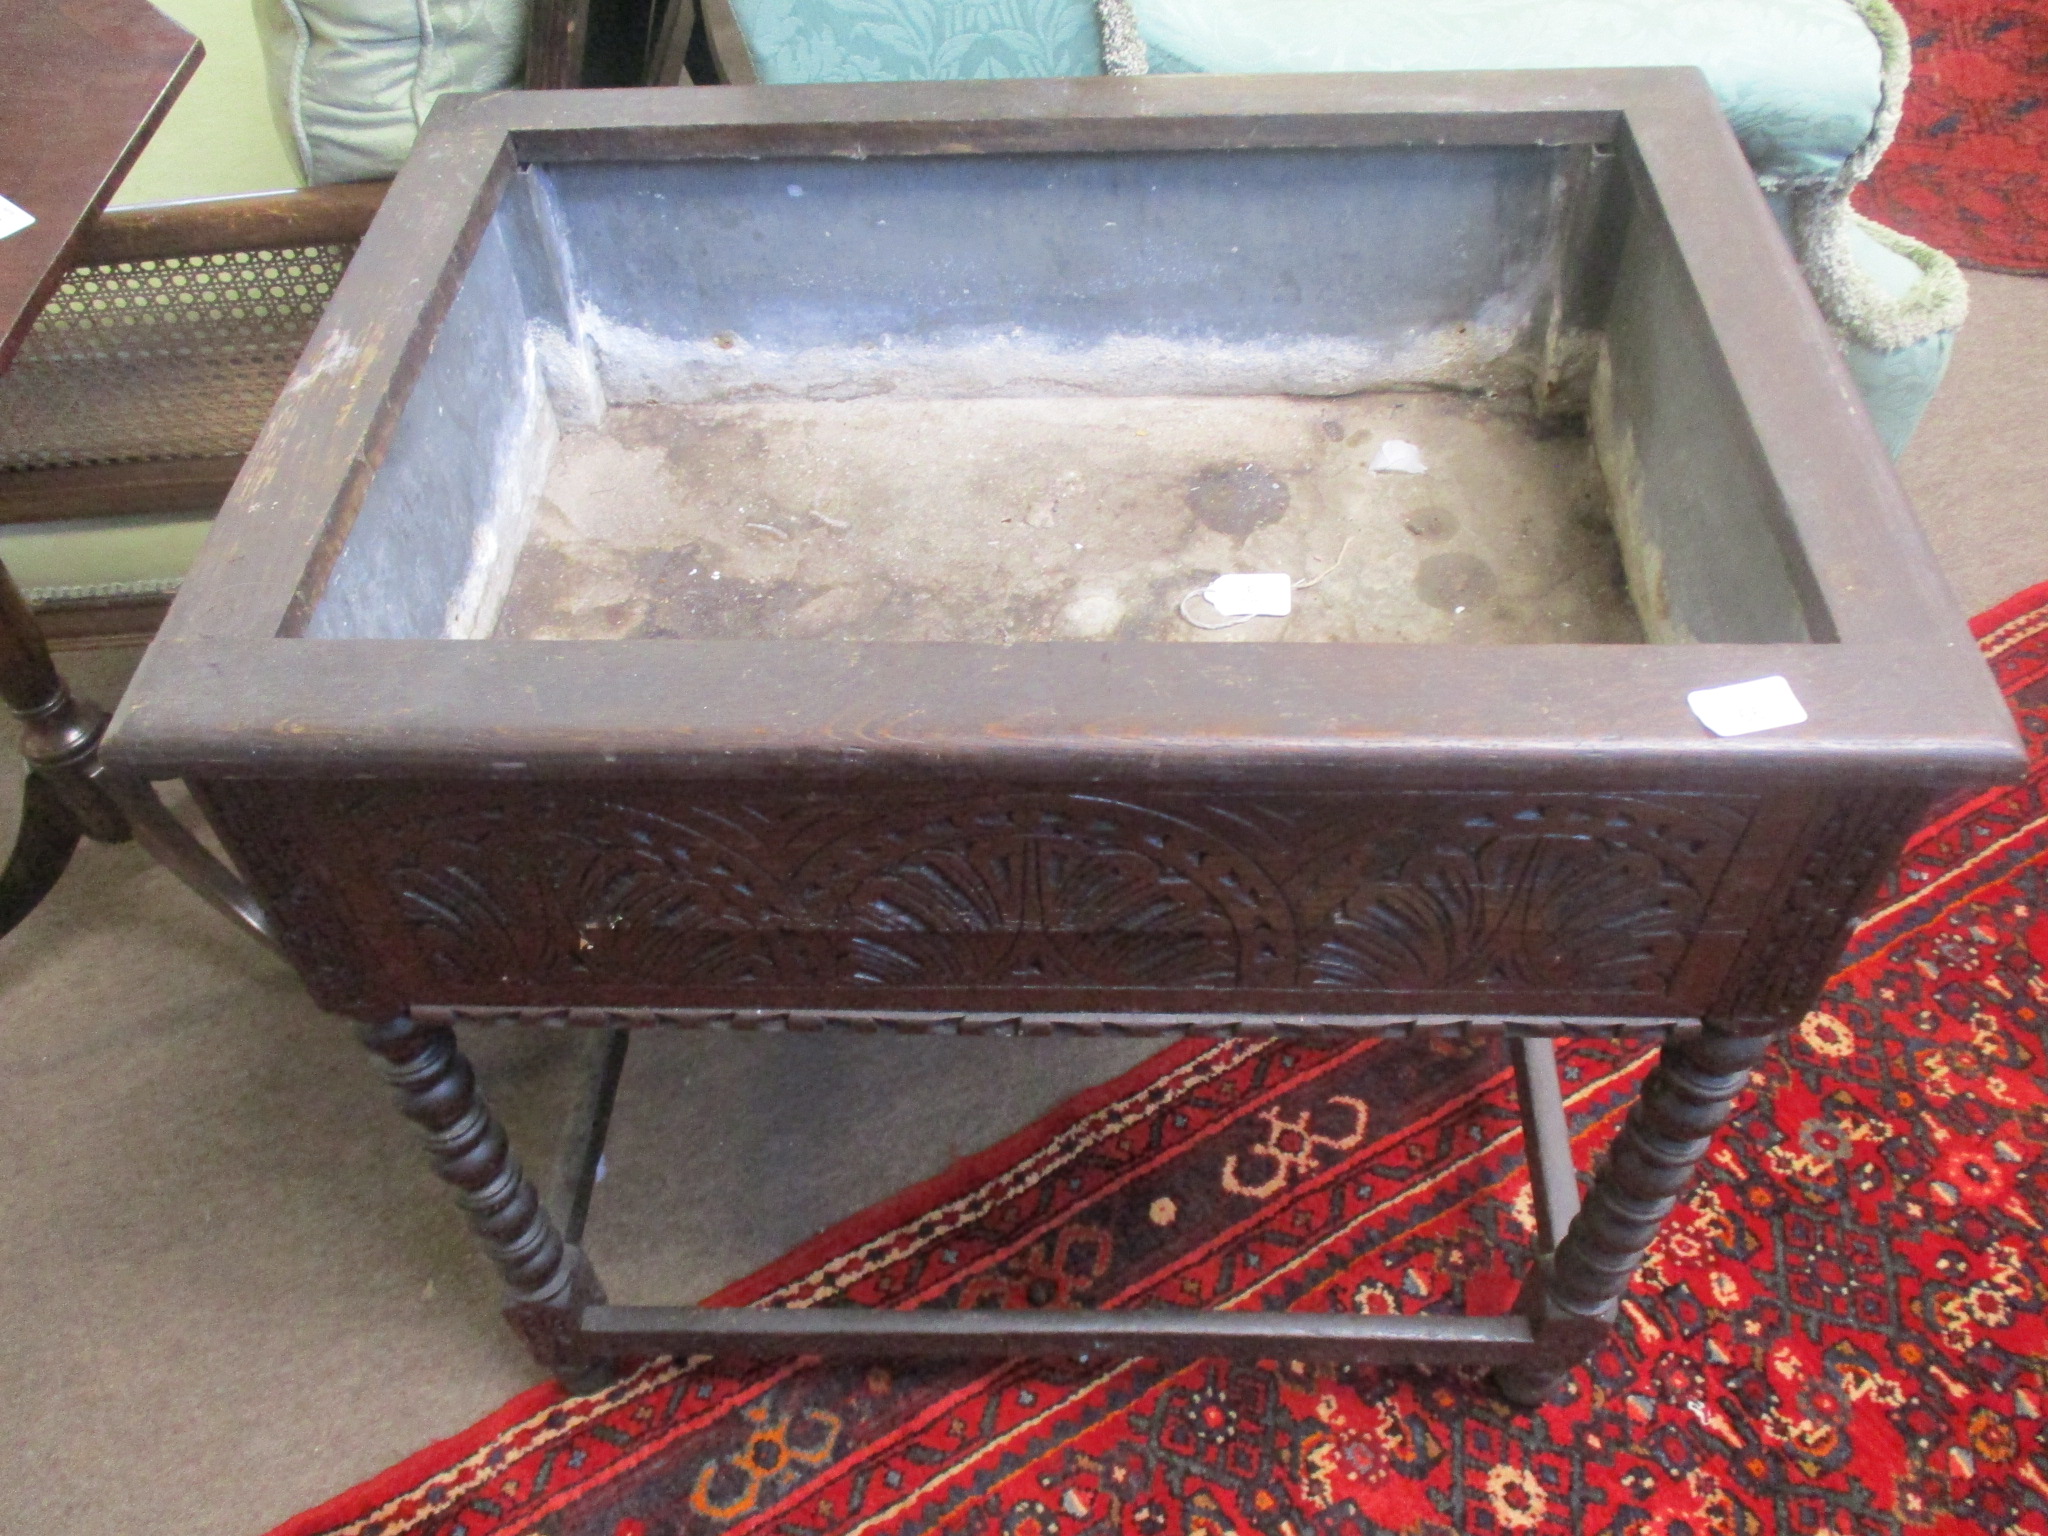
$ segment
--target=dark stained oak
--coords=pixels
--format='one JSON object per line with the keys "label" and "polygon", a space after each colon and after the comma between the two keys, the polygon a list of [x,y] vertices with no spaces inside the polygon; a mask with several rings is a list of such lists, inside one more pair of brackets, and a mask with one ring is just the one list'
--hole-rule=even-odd
{"label": "dark stained oak", "polygon": [[207,512],[217,509],[231,489],[244,458],[240,454],[205,458],[71,466],[25,470],[0,470],[0,525],[61,522],[110,517]]}
{"label": "dark stained oak", "polygon": [[1228,1312],[967,1309],[899,1311],[622,1307],[599,1305],[585,1312],[581,1338],[599,1358],[701,1353],[736,1360],[806,1354],[837,1360],[1003,1357],[1069,1357],[1084,1365],[1101,1358],[1133,1355],[1169,1360],[1220,1356],[1328,1361],[1348,1365],[1415,1364],[1473,1365],[1531,1347],[1530,1325],[1524,1318]]}
{"label": "dark stained oak", "polygon": [[580,86],[590,21],[590,0],[534,0],[529,21],[524,83],[529,90],[571,89]]}
{"label": "dark stained oak", "polygon": [[1809,803],[1681,793],[1207,790],[1035,791],[962,779],[945,789],[871,786],[851,797],[813,791],[618,783],[563,790],[518,781],[205,780],[199,787],[213,818],[275,901],[290,904],[303,967],[323,1005],[363,1017],[429,1002],[656,1007],[684,995],[697,1007],[980,1011],[1019,1006],[1017,977],[1034,976],[1032,1008],[1167,1015],[1227,1008],[1285,1014],[1440,1012],[1696,1016],[1711,1002],[1715,959],[1754,910]]}

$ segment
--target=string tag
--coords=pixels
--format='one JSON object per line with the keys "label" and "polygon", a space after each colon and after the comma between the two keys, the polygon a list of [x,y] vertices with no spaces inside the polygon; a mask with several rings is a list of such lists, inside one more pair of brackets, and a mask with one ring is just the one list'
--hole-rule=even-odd
{"label": "string tag", "polygon": [[1221,614],[1227,617],[1288,616],[1292,608],[1293,578],[1286,573],[1232,573],[1217,576],[1203,592],[1204,598]]}
{"label": "string tag", "polygon": [[1420,449],[1414,443],[1398,439],[1388,439],[1380,444],[1368,466],[1370,472],[1377,474],[1426,474],[1426,466]]}

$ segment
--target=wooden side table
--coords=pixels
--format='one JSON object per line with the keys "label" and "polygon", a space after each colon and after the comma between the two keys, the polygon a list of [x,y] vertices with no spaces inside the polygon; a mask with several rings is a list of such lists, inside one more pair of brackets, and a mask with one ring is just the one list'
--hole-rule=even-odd
{"label": "wooden side table", "polygon": [[[70,0],[0,8],[0,55],[9,61],[0,89],[0,192],[34,216],[36,223],[0,242],[0,368],[4,368],[70,264],[86,226],[118,185],[203,57],[199,41],[142,0]],[[260,908],[238,879],[199,844],[144,785],[116,784],[104,771],[97,752],[108,714],[71,693],[54,666],[39,626],[4,564],[0,564],[0,696],[23,725],[22,753],[29,765],[20,828],[0,879],[0,934],[12,929],[38,903],[61,874],[81,836],[115,843],[134,837],[221,910],[268,942],[269,930]]]}

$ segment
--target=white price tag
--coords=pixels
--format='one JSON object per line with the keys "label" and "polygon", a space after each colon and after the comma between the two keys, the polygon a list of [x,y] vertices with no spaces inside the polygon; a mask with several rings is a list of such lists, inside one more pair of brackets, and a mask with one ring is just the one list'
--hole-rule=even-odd
{"label": "white price tag", "polygon": [[1809,717],[1783,676],[1772,676],[1745,682],[1689,692],[1686,699],[1693,713],[1712,733],[1726,738],[1805,722]]}
{"label": "white price tag", "polygon": [[1293,581],[1287,573],[1237,573],[1218,576],[1204,591],[1203,596],[1218,612],[1228,617],[1287,616],[1291,613]]}
{"label": "white price tag", "polygon": [[0,240],[31,226],[35,221],[33,216],[4,196],[0,196]]}

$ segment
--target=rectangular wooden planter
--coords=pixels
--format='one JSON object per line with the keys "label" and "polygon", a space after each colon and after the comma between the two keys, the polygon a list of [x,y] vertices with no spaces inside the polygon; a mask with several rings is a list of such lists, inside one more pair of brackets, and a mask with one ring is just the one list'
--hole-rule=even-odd
{"label": "rectangular wooden planter", "polygon": [[[1766,1038],[1800,1016],[1833,965],[1851,912],[1936,793],[2017,774],[2019,743],[1736,143],[1696,72],[1674,70],[1423,76],[1201,78],[499,95],[443,105],[393,188],[122,707],[105,750],[120,771],[189,780],[316,998],[363,1021],[423,1124],[469,1096],[451,1022],[1077,1032],[1646,1029],[1673,1041],[1586,1211],[1511,1318],[1431,1355],[1426,1321],[1258,1319],[1243,1347],[1296,1354],[1303,1326],[1355,1354],[1495,1359],[1526,1400],[1596,1337],[1649,1234],[1640,1209],[1682,1182]],[[559,641],[490,637],[559,437],[635,402],[966,393],[951,359],[993,345],[1030,353],[991,393],[1324,396],[1403,388],[1521,401],[1543,430],[1585,433],[1644,643],[1498,645],[1020,639],[1008,644],[776,636]],[[563,1369],[659,1344],[820,1348],[825,1321],[684,1324],[601,1309],[576,1249],[480,1215],[541,1356]],[[1689,691],[1773,675],[1790,680],[1806,723],[1723,740],[1689,712]],[[1162,1330],[1201,1348],[1222,1322],[1156,1318],[1020,1324],[1007,1347],[1158,1347]],[[896,1319],[844,1323],[846,1348],[910,1348]],[[933,1347],[992,1347],[1000,1327],[936,1320]],[[1553,1218],[1570,1221],[1571,1174],[1552,1163]]]}

